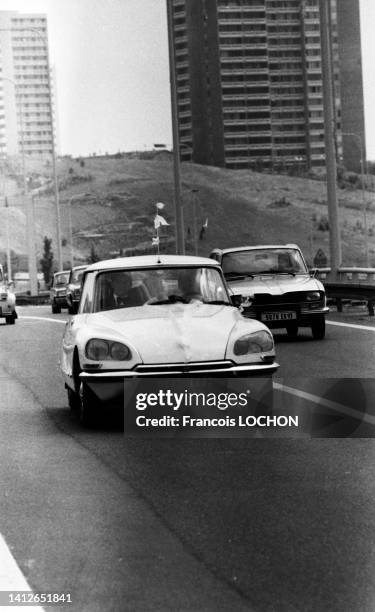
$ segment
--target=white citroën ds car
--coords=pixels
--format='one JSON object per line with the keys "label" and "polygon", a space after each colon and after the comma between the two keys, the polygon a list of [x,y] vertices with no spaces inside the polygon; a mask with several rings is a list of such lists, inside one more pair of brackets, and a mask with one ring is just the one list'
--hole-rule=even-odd
{"label": "white citro\u00ebn ds car", "polygon": [[61,364],[70,407],[79,408],[82,424],[90,425],[96,412],[105,412],[105,406],[123,402],[124,379],[138,377],[218,376],[227,377],[271,377],[278,367],[276,360],[272,333],[263,323],[245,318],[231,300],[220,266],[210,258],[170,255],[149,255],[103,261],[90,265],[84,272],[83,287],[78,313],[67,322],[62,344]]}

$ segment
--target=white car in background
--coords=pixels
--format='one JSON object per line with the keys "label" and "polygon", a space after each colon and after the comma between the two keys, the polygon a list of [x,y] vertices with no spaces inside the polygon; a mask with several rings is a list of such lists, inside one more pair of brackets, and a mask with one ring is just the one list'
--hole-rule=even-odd
{"label": "white car in background", "polygon": [[6,324],[15,324],[15,320],[17,319],[16,304],[16,297],[14,293],[11,289],[12,283],[8,284],[5,278],[2,265],[0,265],[0,318],[5,318]]}
{"label": "white car in background", "polygon": [[262,321],[270,328],[286,328],[288,335],[292,338],[297,336],[299,327],[307,326],[311,327],[313,339],[323,339],[325,335],[325,317],[329,310],[326,304],[326,296],[323,284],[309,272],[301,250],[294,243],[285,245],[264,245],[215,249],[209,256],[222,266],[225,278],[233,294],[242,296],[244,316]]}
{"label": "white car in background", "polygon": [[263,323],[245,318],[232,302],[219,265],[209,258],[166,255],[150,255],[102,261],[88,266],[84,272],[82,293],[78,313],[68,321],[63,337],[61,353],[61,365],[70,407],[79,409],[82,423],[90,426],[99,411],[105,412],[106,407],[117,404],[122,408],[124,399],[124,380],[134,378],[187,377],[271,377],[278,367],[272,334]]}

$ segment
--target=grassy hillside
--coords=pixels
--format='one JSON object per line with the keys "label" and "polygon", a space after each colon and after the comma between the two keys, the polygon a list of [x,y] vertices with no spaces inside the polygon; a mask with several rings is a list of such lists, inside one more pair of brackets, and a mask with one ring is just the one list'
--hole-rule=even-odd
{"label": "grassy hillside", "polygon": [[[294,177],[257,173],[247,170],[229,170],[184,163],[181,168],[182,192],[187,240],[187,252],[194,253],[194,207],[196,214],[196,227],[198,235],[203,221],[208,218],[208,229],[203,240],[197,240],[198,254],[207,255],[213,247],[241,246],[246,244],[295,242],[302,247],[310,261],[320,247],[329,256],[327,222],[326,187],[324,182]],[[106,258],[119,251],[142,245],[149,246],[153,232],[153,218],[156,202],[161,201],[165,203],[163,214],[171,225],[163,229],[162,244],[173,253],[171,242],[174,238],[173,167],[169,161],[101,158],[88,158],[82,162],[66,159],[59,161],[60,203],[64,260],[70,260],[69,204],[71,200],[71,212],[74,254],[77,262],[86,260],[93,247],[100,258]],[[338,190],[343,247],[343,264],[364,265],[362,191],[357,189]],[[34,198],[37,228],[37,248],[41,253],[43,236],[51,237],[55,246],[55,214],[53,192],[48,188],[46,193],[38,193]],[[23,253],[25,242],[25,218],[22,198],[9,195],[11,248],[18,253]],[[375,229],[374,194],[366,191],[365,197],[368,204],[368,220],[371,264],[375,266],[375,244],[373,234]],[[5,225],[0,224],[0,250],[5,251]]]}

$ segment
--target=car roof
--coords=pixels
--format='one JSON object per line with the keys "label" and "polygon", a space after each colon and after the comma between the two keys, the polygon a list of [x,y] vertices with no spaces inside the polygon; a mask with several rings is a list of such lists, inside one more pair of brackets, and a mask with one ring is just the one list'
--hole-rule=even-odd
{"label": "car roof", "polygon": [[63,271],[59,271],[55,273],[54,272],[54,276],[57,276],[63,274],[69,274],[70,270],[61,270]]}
{"label": "car roof", "polygon": [[261,245],[252,245],[239,247],[235,247],[220,249],[213,249],[212,253],[216,252],[219,253],[224,254],[232,252],[245,251],[249,250],[270,249],[274,249],[293,248],[298,250],[302,250],[298,246],[298,245],[289,243],[291,244],[283,244]]}
{"label": "car roof", "polygon": [[122,268],[153,267],[158,268],[163,265],[168,266],[197,266],[201,265],[214,267],[218,267],[218,263],[209,258],[193,256],[159,254],[161,255],[149,255],[126,257],[119,258],[108,260],[100,261],[88,266],[86,271],[92,271]]}

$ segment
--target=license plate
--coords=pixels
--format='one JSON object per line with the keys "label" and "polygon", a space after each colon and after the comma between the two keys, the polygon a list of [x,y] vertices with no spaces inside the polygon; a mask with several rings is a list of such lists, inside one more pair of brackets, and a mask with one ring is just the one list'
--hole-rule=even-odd
{"label": "license plate", "polygon": [[290,311],[287,311],[283,312],[273,312],[263,313],[261,316],[261,320],[264,321],[284,321],[296,319],[296,312]]}

